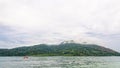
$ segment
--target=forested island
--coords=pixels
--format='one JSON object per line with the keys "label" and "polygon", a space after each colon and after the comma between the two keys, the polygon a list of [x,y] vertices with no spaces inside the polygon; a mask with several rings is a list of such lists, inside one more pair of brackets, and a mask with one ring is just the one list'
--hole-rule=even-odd
{"label": "forested island", "polygon": [[117,52],[111,49],[107,48],[94,44],[88,44],[72,43],[62,43],[57,45],[53,45],[41,44],[32,46],[20,47],[9,49],[0,49],[0,56],[120,56],[120,53]]}

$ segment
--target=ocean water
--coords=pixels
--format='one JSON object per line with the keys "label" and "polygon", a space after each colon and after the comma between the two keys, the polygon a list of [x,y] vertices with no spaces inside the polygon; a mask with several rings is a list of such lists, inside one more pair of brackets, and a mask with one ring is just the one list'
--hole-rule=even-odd
{"label": "ocean water", "polygon": [[34,57],[30,56],[28,59],[24,59],[24,57],[0,57],[0,68],[120,68],[120,57],[110,56],[112,57],[101,57],[103,56],[99,57],[91,56],[87,57],[81,56],[83,57],[77,56],[55,56],[45,57],[47,56],[43,57]]}

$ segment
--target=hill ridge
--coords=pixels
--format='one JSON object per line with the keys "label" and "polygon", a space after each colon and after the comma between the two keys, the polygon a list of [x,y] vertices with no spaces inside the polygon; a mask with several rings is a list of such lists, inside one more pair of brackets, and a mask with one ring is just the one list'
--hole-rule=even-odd
{"label": "hill ridge", "polygon": [[32,46],[20,47],[9,49],[0,49],[0,56],[24,56],[26,55],[31,56],[120,56],[120,53],[117,52],[111,49],[103,47],[104,46],[100,46],[95,44],[88,44],[72,43],[63,43],[65,44],[61,44],[55,45],[56,44],[52,45],[42,44]]}

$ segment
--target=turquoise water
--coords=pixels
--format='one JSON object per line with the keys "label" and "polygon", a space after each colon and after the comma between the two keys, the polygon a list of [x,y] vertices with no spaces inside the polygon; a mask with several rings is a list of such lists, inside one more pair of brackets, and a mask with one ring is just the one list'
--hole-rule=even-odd
{"label": "turquoise water", "polygon": [[70,56],[72,57],[64,56],[66,57],[62,56],[54,56],[50,57],[30,57],[27,59],[22,58],[24,57],[0,57],[0,68],[120,68],[120,57],[92,57],[94,56],[88,57],[76,57],[76,56],[74,57]]}

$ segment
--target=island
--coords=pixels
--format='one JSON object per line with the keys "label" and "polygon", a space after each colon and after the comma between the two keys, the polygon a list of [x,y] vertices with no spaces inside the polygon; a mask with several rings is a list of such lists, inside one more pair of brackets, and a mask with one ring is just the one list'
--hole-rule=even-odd
{"label": "island", "polygon": [[58,44],[54,45],[56,44],[53,45],[41,44],[30,46],[19,47],[10,49],[0,49],[0,56],[120,56],[120,53],[108,48],[94,44],[89,44],[83,43],[85,44],[70,42],[72,43],[62,43]]}

